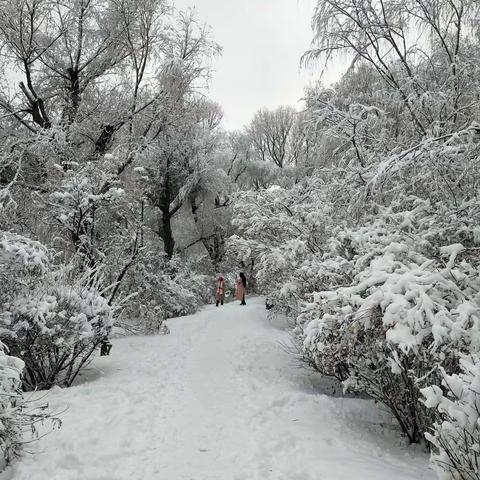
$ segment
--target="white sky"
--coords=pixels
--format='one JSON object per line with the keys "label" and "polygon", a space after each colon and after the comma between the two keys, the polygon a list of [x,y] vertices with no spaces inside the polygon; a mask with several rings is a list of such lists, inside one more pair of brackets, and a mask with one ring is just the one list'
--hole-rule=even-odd
{"label": "white sky", "polygon": [[212,99],[221,104],[225,112],[224,125],[227,129],[237,129],[248,123],[259,108],[264,107],[272,108],[285,104],[297,105],[303,94],[303,87],[313,78],[319,78],[319,72],[307,71],[300,68],[300,57],[309,47],[312,35],[310,22],[315,0],[176,0],[176,8],[195,7],[199,18],[211,26],[215,41],[223,47],[223,54],[215,63],[210,95]]}

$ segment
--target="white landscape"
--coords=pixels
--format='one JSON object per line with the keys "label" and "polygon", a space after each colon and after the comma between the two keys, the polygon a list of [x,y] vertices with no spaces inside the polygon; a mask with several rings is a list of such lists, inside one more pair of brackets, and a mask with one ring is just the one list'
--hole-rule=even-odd
{"label": "white landscape", "polygon": [[97,358],[87,371],[85,381],[68,389],[52,389],[45,398],[53,410],[63,411],[63,426],[29,447],[30,453],[19,463],[0,476],[1,480],[141,480],[150,479],[179,480],[251,480],[271,479],[284,480],[385,480],[430,480],[435,478],[424,452],[406,445],[389,414],[371,401],[352,398],[337,398],[324,395],[317,376],[298,371],[299,367],[285,348],[290,342],[283,323],[268,321],[262,298],[255,298],[245,307],[230,303],[219,309],[211,306],[194,315],[167,321],[172,334],[165,336],[124,338],[114,341],[111,356]]}
{"label": "white landscape", "polygon": [[0,0],[0,480],[480,480],[480,0]]}

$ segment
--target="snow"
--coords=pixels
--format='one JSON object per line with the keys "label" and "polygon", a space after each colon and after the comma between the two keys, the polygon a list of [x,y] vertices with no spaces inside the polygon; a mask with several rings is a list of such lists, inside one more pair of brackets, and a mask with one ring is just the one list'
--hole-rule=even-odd
{"label": "snow", "polygon": [[465,250],[465,247],[461,244],[454,244],[452,245],[444,246],[440,248],[440,250],[441,254],[450,256],[449,260],[447,264],[447,268],[452,268],[458,255]]}
{"label": "snow", "polygon": [[63,427],[27,447],[32,452],[0,476],[0,480],[253,480],[386,480],[434,480],[425,452],[404,445],[389,416],[369,400],[328,396],[321,393],[326,382],[300,368],[286,347],[289,338],[282,325],[267,320],[263,298],[249,299],[246,308],[233,303],[217,308],[209,306],[196,315],[168,320],[171,335],[115,339],[110,357],[98,357],[78,385],[68,389],[54,389],[48,393],[47,400],[54,411],[62,412]]}

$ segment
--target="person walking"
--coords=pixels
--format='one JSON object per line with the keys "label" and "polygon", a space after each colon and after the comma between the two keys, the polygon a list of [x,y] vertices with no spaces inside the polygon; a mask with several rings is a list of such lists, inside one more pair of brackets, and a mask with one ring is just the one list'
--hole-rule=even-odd
{"label": "person walking", "polygon": [[219,304],[219,302],[222,306],[224,304],[225,294],[225,281],[223,276],[219,276],[217,280],[216,287],[216,305],[218,308]]}
{"label": "person walking", "polygon": [[247,282],[246,280],[245,273],[241,272],[238,277],[236,281],[236,298],[241,301],[240,305],[246,305],[245,299]]}

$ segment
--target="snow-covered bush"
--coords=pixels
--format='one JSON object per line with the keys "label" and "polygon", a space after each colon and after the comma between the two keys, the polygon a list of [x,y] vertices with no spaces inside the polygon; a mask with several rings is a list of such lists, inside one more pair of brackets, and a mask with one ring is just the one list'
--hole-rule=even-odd
{"label": "snow-covered bush", "polygon": [[195,262],[176,257],[168,260],[162,252],[146,252],[141,258],[136,268],[132,271],[126,284],[135,290],[135,301],[126,306],[123,315],[132,324],[138,326],[147,333],[169,332],[164,324],[165,320],[174,317],[191,314],[210,301],[213,294],[212,278],[200,273],[199,265]]}
{"label": "snow-covered bush", "polygon": [[17,296],[7,304],[9,324],[9,329],[13,335],[5,340],[11,353],[21,358],[25,363],[25,370],[23,378],[24,389],[46,389],[55,385],[70,386],[81,369],[87,364],[99,343],[106,336],[112,327],[114,310],[102,293],[98,280],[93,277],[89,271],[77,277],[67,266],[48,273],[42,281],[32,289]]}
{"label": "snow-covered bush", "polygon": [[479,269],[475,257],[469,258],[470,252],[460,244],[439,247],[427,239],[429,210],[427,202],[417,200],[412,210],[396,212],[388,209],[373,222],[358,229],[337,231],[335,240],[337,253],[349,251],[351,258],[344,258],[350,265],[352,279],[351,284],[315,293],[314,300],[298,318],[298,331],[303,339],[303,347],[312,364],[324,374],[334,376],[344,381],[345,388],[367,393],[390,408],[410,441],[419,441],[431,422],[420,399],[420,387],[436,382],[434,365],[442,365],[447,372],[454,372],[457,367],[459,352],[468,353],[480,349],[480,303],[477,293],[480,289]]}
{"label": "snow-covered bush", "polygon": [[[228,243],[229,253],[252,265],[261,291],[269,296],[276,308],[296,319],[295,339],[300,341],[300,351],[305,361],[323,373],[343,380],[345,388],[367,394],[389,407],[407,436],[413,442],[422,441],[424,433],[434,422],[421,400],[420,388],[440,381],[433,367],[440,363],[449,373],[458,368],[458,352],[468,353],[478,348],[478,300],[476,292],[480,291],[477,248],[478,205],[470,199],[459,204],[439,201],[432,190],[426,199],[398,192],[387,208],[369,200],[357,222],[362,225],[348,228],[341,218],[341,210],[332,204],[332,188],[319,179],[309,179],[291,189],[275,188],[266,191],[240,193],[234,204],[234,224],[237,230]],[[351,197],[356,203],[361,196],[361,191]],[[428,167],[424,164],[422,173],[424,182]],[[396,185],[409,181],[406,175]]]}
{"label": "snow-covered bush", "polygon": [[56,384],[69,386],[80,370],[90,358],[95,348],[111,327],[113,318],[113,308],[109,306],[99,287],[98,282],[89,272],[79,275],[74,274],[73,267],[56,266],[52,265],[50,255],[45,247],[40,243],[16,234],[3,232],[0,241],[0,253],[2,289],[1,295],[2,311],[1,316],[5,325],[2,331],[2,337],[10,355],[22,359],[25,365],[22,376],[24,389],[48,388]]}
{"label": "snow-covered bush", "polygon": [[436,385],[424,388],[422,392],[427,407],[436,410],[435,422],[432,432],[427,432],[426,437],[434,447],[432,458],[441,480],[478,480],[480,476],[480,358],[477,353],[469,356],[465,355],[460,359],[460,372],[455,374],[448,374],[441,368],[442,381],[440,386]]}
{"label": "snow-covered bush", "polygon": [[[6,304],[14,299],[20,292],[28,290],[48,268],[49,262],[49,256],[45,247],[40,243],[19,235],[8,232],[0,232],[0,337],[5,340],[14,341],[11,329],[10,314],[5,310]],[[24,363],[18,356],[14,356],[4,343],[0,341],[0,450],[2,458],[0,462],[0,469],[20,453],[22,445],[22,434],[25,427],[34,430],[36,413],[25,413],[23,400],[21,391],[24,368]]]}
{"label": "snow-covered bush", "polygon": [[23,421],[21,408],[22,404],[21,385],[22,384],[21,377],[24,365],[22,361],[18,358],[5,353],[5,346],[0,343],[0,449],[3,459],[0,463],[0,469],[4,462],[8,463],[19,453],[21,446],[21,438]]}
{"label": "snow-covered bush", "polygon": [[290,314],[299,313],[300,306],[307,295],[319,288],[325,288],[326,276],[337,274],[333,272],[327,273],[316,268],[321,260],[334,218],[337,214],[326,201],[326,193],[329,187],[319,177],[305,179],[294,187],[289,189],[276,186],[264,191],[241,192],[235,197],[233,205],[233,224],[237,232],[227,241],[227,255],[241,268],[245,269],[255,281],[259,291],[269,295],[275,305],[280,306]]}
{"label": "snow-covered bush", "polygon": [[118,250],[129,248],[135,235],[136,226],[130,205],[131,200],[122,188],[115,187],[110,171],[114,168],[112,156],[100,164],[87,165],[75,171],[67,171],[55,187],[48,200],[48,217],[54,219],[54,223],[56,235],[56,246],[73,253],[90,268],[95,268],[101,264],[105,265],[112,256],[115,260],[119,255]]}

